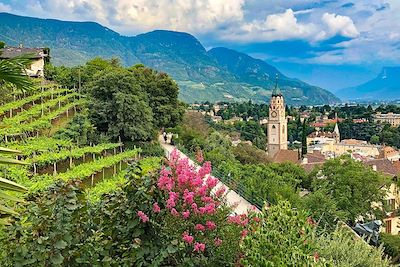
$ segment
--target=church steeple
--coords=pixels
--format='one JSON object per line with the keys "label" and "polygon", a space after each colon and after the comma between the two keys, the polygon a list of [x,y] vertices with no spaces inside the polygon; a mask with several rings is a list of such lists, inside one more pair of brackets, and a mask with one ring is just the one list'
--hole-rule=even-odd
{"label": "church steeple", "polygon": [[340,133],[338,125],[338,123],[335,124],[334,133],[336,133],[336,134],[335,138],[337,143],[341,142],[340,141]]}
{"label": "church steeple", "polygon": [[278,75],[277,73],[275,87],[272,93],[270,100],[269,110],[268,129],[267,135],[268,139],[268,155],[272,158],[281,150],[287,150],[287,121],[285,113],[285,103],[284,98],[279,88],[278,83]]}
{"label": "church steeple", "polygon": [[280,75],[276,74],[276,79],[275,86],[272,93],[273,98],[275,96],[282,96],[282,94],[280,89],[278,85],[278,80],[279,76]]}

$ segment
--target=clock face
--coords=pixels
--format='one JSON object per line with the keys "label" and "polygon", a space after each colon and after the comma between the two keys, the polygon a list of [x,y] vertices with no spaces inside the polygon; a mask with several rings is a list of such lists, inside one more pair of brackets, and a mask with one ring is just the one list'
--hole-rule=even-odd
{"label": "clock face", "polygon": [[277,115],[277,114],[274,110],[271,114],[271,116],[275,118]]}

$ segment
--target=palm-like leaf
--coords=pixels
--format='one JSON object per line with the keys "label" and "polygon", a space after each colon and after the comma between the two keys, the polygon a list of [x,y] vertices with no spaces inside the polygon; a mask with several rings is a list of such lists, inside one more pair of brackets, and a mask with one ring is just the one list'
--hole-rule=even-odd
{"label": "palm-like leaf", "polygon": [[[8,215],[16,214],[14,210],[6,205],[6,201],[18,202],[22,202],[23,200],[8,194],[4,191],[22,192],[26,192],[27,190],[26,188],[16,183],[6,179],[0,177],[0,224],[5,224],[8,222],[3,218]],[[14,164],[23,165],[27,164],[27,163],[14,159],[10,158],[0,157],[0,164]],[[0,153],[21,153],[20,151],[4,148],[0,147]]]}
{"label": "palm-like leaf", "polygon": [[16,57],[9,59],[5,59],[0,61],[0,84],[10,84],[20,89],[27,89],[31,88],[33,84],[31,80],[27,76],[22,74],[26,74],[26,68],[30,65],[32,61],[31,56],[28,54],[22,56]]}

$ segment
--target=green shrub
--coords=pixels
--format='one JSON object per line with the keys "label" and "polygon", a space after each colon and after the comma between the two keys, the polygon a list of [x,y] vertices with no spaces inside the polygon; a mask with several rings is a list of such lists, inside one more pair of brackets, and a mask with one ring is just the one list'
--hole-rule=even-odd
{"label": "green shrub", "polygon": [[242,263],[247,266],[324,266],[323,261],[318,259],[317,248],[314,237],[314,225],[302,210],[293,210],[289,202],[284,201],[259,214],[254,215],[253,220],[259,221],[259,224],[254,227],[249,235],[244,240],[242,247],[245,254]]}
{"label": "green shrub", "polygon": [[331,261],[333,262],[333,266],[350,267],[385,267],[392,266],[388,258],[384,255],[382,247],[377,248],[370,245],[354,233],[344,228],[338,228],[332,233],[326,233],[318,237],[317,241],[319,256]]}
{"label": "green shrub", "polygon": [[398,263],[400,262],[400,236],[383,233],[381,233],[380,236],[380,243],[383,244],[384,250],[385,253],[391,257],[392,257],[392,261]]}

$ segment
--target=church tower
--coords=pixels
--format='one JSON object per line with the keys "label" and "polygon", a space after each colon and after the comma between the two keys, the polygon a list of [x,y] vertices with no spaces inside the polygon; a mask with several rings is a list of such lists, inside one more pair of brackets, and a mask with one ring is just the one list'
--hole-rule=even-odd
{"label": "church tower", "polygon": [[340,143],[340,133],[338,125],[338,124],[337,122],[334,129],[334,133],[337,135],[335,135],[335,139],[336,143]]}
{"label": "church tower", "polygon": [[273,158],[280,150],[287,150],[287,120],[285,112],[285,105],[283,96],[278,86],[278,79],[276,79],[276,84],[271,97],[269,109],[268,130],[268,141],[268,153],[269,157]]}

